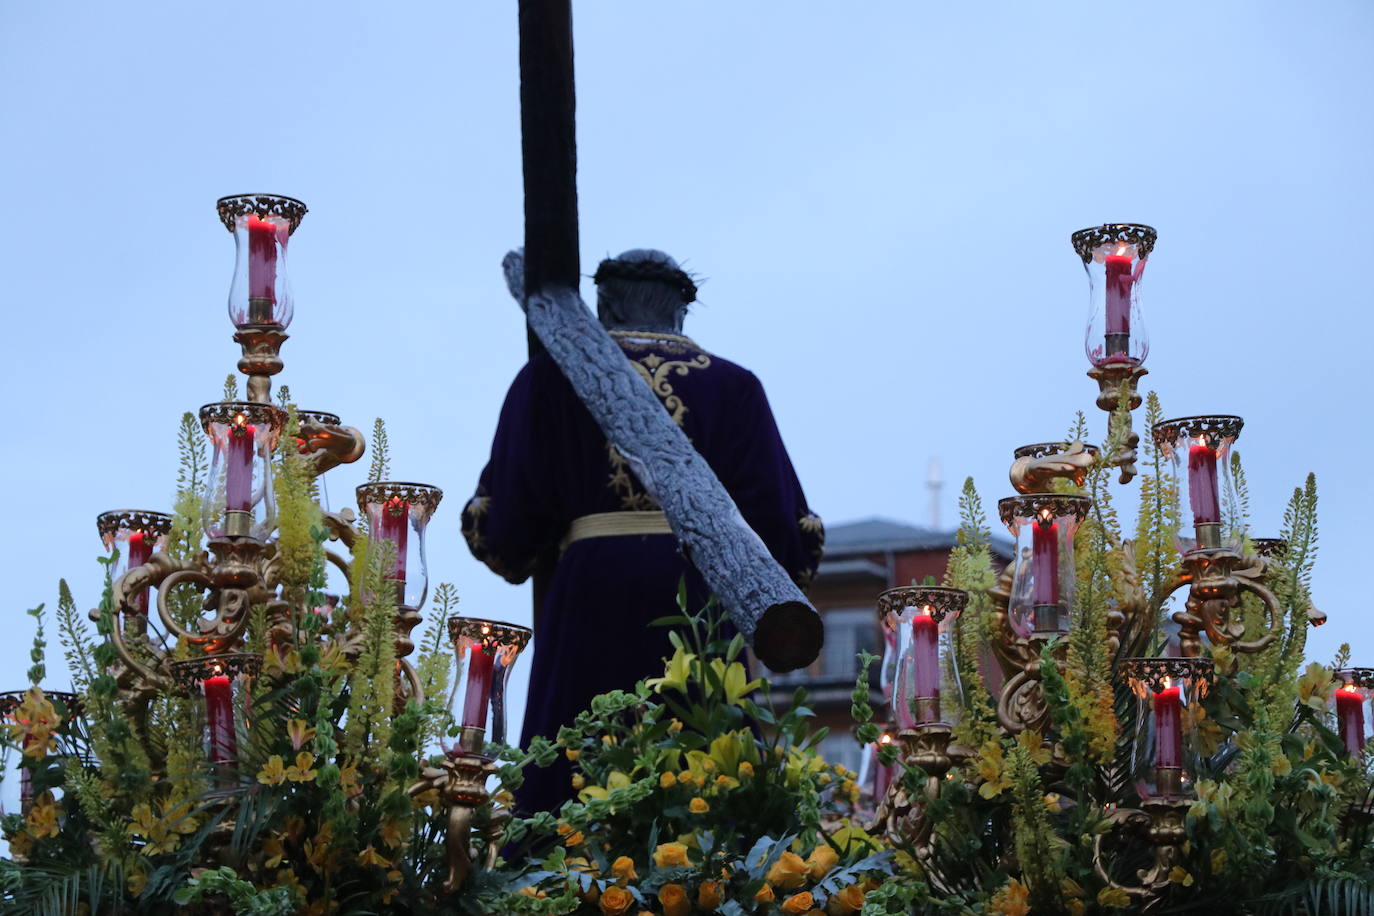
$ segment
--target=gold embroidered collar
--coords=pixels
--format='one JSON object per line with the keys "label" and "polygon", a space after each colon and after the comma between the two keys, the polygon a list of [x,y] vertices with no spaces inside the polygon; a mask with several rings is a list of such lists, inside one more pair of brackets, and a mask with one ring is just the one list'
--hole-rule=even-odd
{"label": "gold embroidered collar", "polygon": [[686,346],[701,350],[700,346],[690,338],[680,334],[659,331],[630,329],[616,329],[609,332],[612,337],[621,340],[627,339],[631,340],[658,341]]}

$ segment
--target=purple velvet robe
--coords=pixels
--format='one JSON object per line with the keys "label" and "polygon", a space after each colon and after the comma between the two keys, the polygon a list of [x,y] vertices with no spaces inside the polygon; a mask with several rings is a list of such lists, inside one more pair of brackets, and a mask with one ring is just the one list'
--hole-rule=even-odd
{"label": "purple velvet robe", "polygon": [[[692,610],[706,602],[705,588],[670,534],[603,537],[574,541],[558,556],[559,547],[573,519],[595,513],[657,509],[625,461],[608,442],[552,359],[541,353],[521,368],[506,397],[488,463],[462,516],[463,532],[474,555],[513,584],[525,581],[544,557],[559,556],[536,618],[534,653],[522,746],[535,735],[553,737],[601,692],[631,688],[641,678],[659,675],[670,648],[665,628],[647,626],[653,619],[675,613],[679,582],[686,576]],[[618,343],[725,486],[746,520],[789,574],[804,587],[820,561],[824,536],[820,519],[810,512],[759,381],[750,371],[705,351],[685,337],[647,332],[616,332]],[[571,794],[566,764],[530,772],[518,798],[523,812],[554,808]]]}

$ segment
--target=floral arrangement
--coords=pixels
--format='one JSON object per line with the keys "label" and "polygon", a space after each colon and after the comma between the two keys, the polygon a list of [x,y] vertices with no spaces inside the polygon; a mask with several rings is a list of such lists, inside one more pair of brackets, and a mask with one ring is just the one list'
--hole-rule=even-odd
{"label": "floral arrangement", "polygon": [[[963,523],[944,583],[970,592],[968,607],[950,626],[943,695],[954,726],[954,766],[938,781],[880,739],[870,695],[871,656],[853,694],[856,737],[896,772],[895,790],[915,800],[930,831],[925,839],[870,823],[876,800],[852,773],[822,760],[803,689],[778,710],[764,678],[750,678],[742,640],[723,632],[713,609],[665,618],[673,648],[661,676],[601,697],[560,734],[524,749],[488,747],[500,764],[492,795],[506,806],[529,766],[567,766],[570,800],[558,810],[509,820],[484,847],[494,808],[478,811],[474,870],[458,892],[444,893],[447,802],[419,778],[456,732],[447,701],[456,670],[441,626],[457,597],[442,585],[414,663],[426,701],[401,703],[395,691],[395,597],[383,574],[391,559],[384,544],[355,546],[349,592],[328,613],[298,613],[291,644],[274,644],[267,608],[252,608],[248,643],[266,659],[252,690],[253,727],[232,780],[208,763],[190,699],[170,693],[128,704],[113,648],[112,557],[92,630],[63,582],[55,614],[75,692],[45,692],[45,617],[39,607],[29,688],[5,707],[5,744],[31,801],[0,820],[10,856],[0,860],[0,901],[8,912],[90,912],[550,914],[657,916],[1109,914],[1139,911],[1142,903],[1125,889],[1152,860],[1152,844],[1122,828],[1122,812],[1143,803],[1134,758],[1141,724],[1135,698],[1116,675],[1126,645],[1161,638],[1126,633],[1116,647],[1108,637],[1110,615],[1142,593],[1152,621],[1162,619],[1178,560],[1179,496],[1157,450],[1146,447],[1135,530],[1124,531],[1109,493],[1105,460],[1064,490],[1091,494],[1095,506],[1075,539],[1075,627],[1045,647],[1038,666],[1049,716],[1046,728],[1012,735],[999,725],[985,649],[995,638],[998,580],[980,503],[970,481],[961,500]],[[1195,740],[1194,781],[1166,891],[1153,904],[1157,912],[1337,914],[1374,913],[1374,837],[1368,817],[1373,756],[1345,754],[1327,709],[1333,671],[1303,659],[1316,539],[1316,489],[1310,478],[1289,503],[1275,587],[1285,615],[1282,637],[1256,654],[1211,648],[1217,683],[1186,715]],[[290,449],[279,456],[281,554],[293,607],[322,608],[326,541],[312,481]],[[181,430],[182,469],[169,553],[199,555],[195,500],[206,466],[190,417]],[[335,637],[338,614],[360,623],[361,644],[344,648]],[[1248,596],[1237,607],[1237,624],[1249,633],[1265,625]],[[172,594],[173,612],[192,620],[200,595]],[[1235,455],[1236,515],[1248,499]],[[384,430],[373,456],[385,466]]]}

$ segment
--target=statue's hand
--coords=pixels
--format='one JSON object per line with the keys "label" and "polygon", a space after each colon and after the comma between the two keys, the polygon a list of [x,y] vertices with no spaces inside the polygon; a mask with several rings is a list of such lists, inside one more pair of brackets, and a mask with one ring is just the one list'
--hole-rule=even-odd
{"label": "statue's hand", "polygon": [[506,279],[508,290],[524,312],[526,309],[526,304],[524,274],[524,257],[523,248],[518,248],[508,252],[503,258],[502,266]]}

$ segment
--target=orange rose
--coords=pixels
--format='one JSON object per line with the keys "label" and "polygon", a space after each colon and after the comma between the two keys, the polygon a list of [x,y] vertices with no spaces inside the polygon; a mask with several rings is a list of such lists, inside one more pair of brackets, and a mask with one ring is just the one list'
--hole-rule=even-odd
{"label": "orange rose", "polygon": [[653,855],[655,865],[659,868],[674,866],[689,866],[686,844],[674,842],[659,844]]}
{"label": "orange rose", "polygon": [[623,887],[612,885],[602,893],[599,902],[599,907],[604,916],[621,916],[633,904],[634,899],[630,892]]}
{"label": "orange rose", "polygon": [[612,876],[620,880],[622,883],[637,880],[633,858],[626,856],[620,856],[611,864],[611,872]]}
{"label": "orange rose", "polygon": [[781,906],[781,912],[790,916],[796,916],[807,913],[813,906],[814,900],[811,892],[802,892],[788,898]]}
{"label": "orange rose", "polygon": [[764,883],[760,889],[755,893],[754,898],[756,902],[764,903],[773,901],[775,897],[774,890],[770,884]]}
{"label": "orange rose", "polygon": [[693,813],[699,814],[708,812],[710,808],[709,804],[702,798],[698,796],[691,799],[689,803],[689,810]]}
{"label": "orange rose", "polygon": [[780,890],[795,890],[803,885],[808,871],[808,865],[797,854],[790,851],[784,851],[768,872],[765,879]]}
{"label": "orange rose", "polygon": [[708,880],[701,883],[697,900],[697,907],[706,911],[714,911],[721,905],[723,896],[722,886],[719,882]]}
{"label": "orange rose", "polygon": [[810,877],[815,881],[819,881],[838,863],[838,855],[829,845],[823,843],[812,852],[806,863]]}
{"label": "orange rose", "polygon": [[856,912],[862,909],[866,892],[863,886],[858,884],[853,884],[844,888],[837,894],[831,897],[827,910],[830,912],[837,911],[842,914],[846,914]]}
{"label": "orange rose", "polygon": [[688,916],[692,906],[682,885],[673,883],[662,885],[658,893],[658,899],[663,908],[665,916]]}

